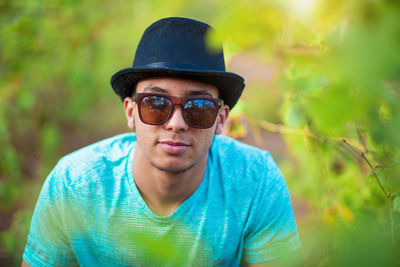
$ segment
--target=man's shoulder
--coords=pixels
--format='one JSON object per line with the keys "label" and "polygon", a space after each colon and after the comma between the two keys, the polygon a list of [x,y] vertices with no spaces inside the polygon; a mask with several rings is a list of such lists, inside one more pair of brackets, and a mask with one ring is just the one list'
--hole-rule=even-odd
{"label": "man's shoulder", "polygon": [[224,147],[228,149],[234,149],[247,152],[254,153],[267,152],[264,150],[262,150],[258,148],[247,144],[237,140],[228,136],[220,135],[215,135],[215,138],[213,144],[217,145],[221,147]]}
{"label": "man's shoulder", "polygon": [[276,166],[270,153],[267,151],[244,143],[229,137],[220,135],[217,135],[213,143],[212,148],[212,153],[216,154],[218,158],[232,163],[234,162],[253,165],[260,165],[271,168],[277,167]]}
{"label": "man's shoulder", "polygon": [[106,158],[109,160],[118,160],[121,156],[129,152],[136,140],[136,135],[133,133],[124,133],[111,137],[107,138],[84,147],[69,154],[63,157],[61,160],[66,161],[74,161],[82,158],[86,158],[90,160],[95,159],[102,158]]}
{"label": "man's shoulder", "polygon": [[278,167],[270,153],[267,151],[244,143],[229,137],[217,135],[213,143],[211,152],[213,161],[216,162],[215,167],[223,178],[228,180],[230,184],[241,186],[244,184],[257,187],[262,184],[269,187],[272,184],[282,184],[284,179]]}
{"label": "man's shoulder", "polygon": [[132,133],[127,133],[118,135],[105,139],[82,148],[67,155],[60,159],[54,170],[56,174],[63,176],[66,182],[73,183],[72,180],[81,177],[87,177],[104,172],[112,172],[116,169],[124,167],[127,160],[136,140],[136,135]]}

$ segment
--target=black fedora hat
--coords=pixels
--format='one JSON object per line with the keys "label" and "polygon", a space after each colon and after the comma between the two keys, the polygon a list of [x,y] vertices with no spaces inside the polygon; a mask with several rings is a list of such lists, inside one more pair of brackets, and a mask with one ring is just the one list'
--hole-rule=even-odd
{"label": "black fedora hat", "polygon": [[215,85],[218,89],[220,94],[220,98],[232,109],[242,93],[244,86],[244,79],[240,76],[230,72],[226,72],[222,46],[218,52],[210,51],[207,46],[206,35],[208,31],[212,29],[209,25],[195,20],[177,17],[171,17],[159,20],[155,22],[146,29],[138,45],[132,67],[123,69],[114,74],[111,79],[111,84],[116,94],[120,96],[122,100],[127,97],[132,95],[138,81],[145,78],[162,76],[187,78]]}

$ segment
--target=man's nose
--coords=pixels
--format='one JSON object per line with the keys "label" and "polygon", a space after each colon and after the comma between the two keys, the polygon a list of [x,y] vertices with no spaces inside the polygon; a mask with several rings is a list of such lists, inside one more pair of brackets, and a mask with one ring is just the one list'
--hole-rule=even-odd
{"label": "man's nose", "polygon": [[175,132],[185,131],[187,130],[189,126],[184,119],[183,115],[183,111],[181,106],[179,105],[175,105],[172,111],[171,117],[170,118],[165,124],[166,128]]}

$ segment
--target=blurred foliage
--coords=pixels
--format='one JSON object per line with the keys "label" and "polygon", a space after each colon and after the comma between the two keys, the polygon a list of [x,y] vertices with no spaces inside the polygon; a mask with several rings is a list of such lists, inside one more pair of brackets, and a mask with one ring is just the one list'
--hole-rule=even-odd
{"label": "blurred foliage", "polygon": [[[211,36],[211,42],[220,41],[228,42],[235,51],[251,50],[276,68],[276,88],[250,84],[244,93],[248,108],[243,112],[255,132],[260,129],[283,134],[287,147],[285,160],[279,163],[293,194],[307,201],[311,214],[300,226],[305,248],[306,265],[315,266],[398,266],[400,262],[397,253],[400,249],[400,146],[400,105],[400,5],[398,1],[360,1],[294,0],[290,1],[259,1],[239,2],[229,11],[215,20],[217,29],[223,29]],[[318,229],[322,236],[317,237],[314,229]],[[277,87],[279,94],[275,93]]]}
{"label": "blurred foliage", "polygon": [[294,195],[303,199],[308,203],[310,215],[300,224],[300,233],[303,240],[307,266],[398,266],[400,261],[395,252],[399,251],[400,223],[400,59],[400,2],[393,0],[286,0],[282,1],[262,0],[236,1],[217,0],[165,1],[158,0],[112,1],[86,0],[82,1],[66,0],[43,1],[23,0],[0,1],[0,210],[4,227],[0,231],[1,247],[9,255],[8,264],[18,266],[29,227],[29,221],[41,184],[60,156],[100,139],[125,130],[121,103],[109,87],[109,79],[114,72],[131,64],[135,48],[142,32],[152,22],[162,17],[173,16],[185,16],[208,22],[219,31],[210,34],[210,47],[216,42],[224,42],[227,62],[240,52],[250,51],[273,66],[276,71],[272,88],[259,83],[249,83],[244,94],[244,100],[232,111],[231,136],[242,137],[249,134],[249,124],[253,131],[266,130],[283,134],[286,144],[285,158],[279,164]]}

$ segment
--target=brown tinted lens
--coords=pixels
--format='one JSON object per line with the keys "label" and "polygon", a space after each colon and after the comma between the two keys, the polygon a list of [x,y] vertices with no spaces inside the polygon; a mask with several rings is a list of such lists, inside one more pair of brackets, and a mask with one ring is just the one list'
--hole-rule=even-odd
{"label": "brown tinted lens", "polygon": [[195,100],[190,100],[185,104],[183,113],[186,121],[191,126],[199,128],[209,128],[214,124],[216,117],[218,109],[216,105],[212,101],[204,99],[193,99]]}
{"label": "brown tinted lens", "polygon": [[149,124],[160,124],[164,123],[167,119],[171,111],[172,105],[171,101],[164,97],[160,96],[147,96],[142,99],[140,106],[140,113],[142,121]]}

